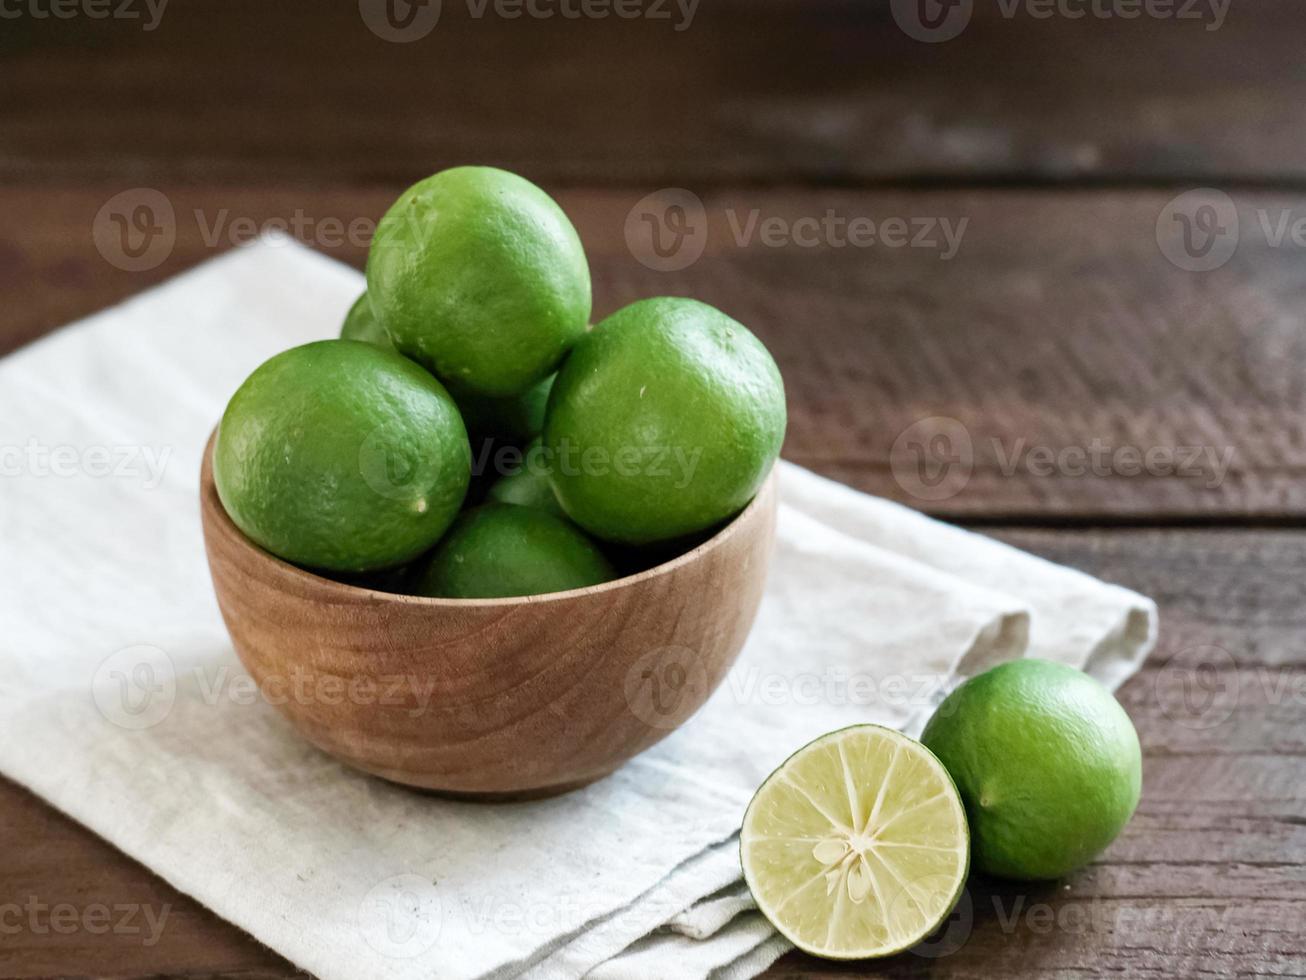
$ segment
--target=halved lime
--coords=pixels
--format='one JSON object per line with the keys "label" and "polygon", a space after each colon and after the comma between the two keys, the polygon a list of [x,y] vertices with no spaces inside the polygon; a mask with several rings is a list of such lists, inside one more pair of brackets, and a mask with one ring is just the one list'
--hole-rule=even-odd
{"label": "halved lime", "polygon": [[879,725],[860,725],[826,734],[799,750],[766,780],[749,803],[741,833],[741,858],[745,879],[760,910],[783,935],[806,953],[832,959],[863,959],[900,953],[927,937],[947,918],[961,894],[969,866],[969,834],[962,802],[952,780],[938,759],[919,742]]}

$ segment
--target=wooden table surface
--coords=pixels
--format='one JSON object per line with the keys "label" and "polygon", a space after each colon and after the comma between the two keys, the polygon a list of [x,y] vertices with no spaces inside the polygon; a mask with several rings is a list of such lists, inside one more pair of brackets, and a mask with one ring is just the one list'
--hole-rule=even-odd
{"label": "wooden table surface", "polygon": [[[972,881],[971,922],[955,952],[850,967],[787,955],[767,976],[1109,977],[1306,976],[1306,224],[1306,76],[1299,53],[1306,12],[1299,0],[1161,5],[1137,18],[1041,16],[1044,4],[981,5],[956,39],[932,44],[912,38],[884,0],[719,0],[666,19],[510,18],[449,1],[427,37],[395,44],[373,32],[376,4],[197,0],[166,7],[155,25],[143,0],[104,20],[76,2],[59,18],[35,0],[0,22],[0,353],[210,258],[275,218],[313,246],[359,266],[369,225],[408,182],[449,164],[483,161],[516,169],[552,190],[577,224],[593,263],[597,315],[650,293],[696,294],[753,326],[781,362],[791,402],[787,457],[866,491],[892,497],[1154,596],[1163,611],[1160,647],[1119,694],[1144,742],[1144,794],[1135,820],[1101,859],[1066,882],[1031,888]],[[17,786],[0,780],[0,901],[169,907],[160,939],[50,930],[0,934],[0,976],[291,977],[292,966]],[[659,260],[627,225],[647,193],[682,187],[704,252]],[[143,200],[142,188],[173,209],[158,250],[134,261],[104,231]],[[859,217],[888,237],[869,244],[838,237]],[[919,470],[920,443],[951,468]],[[1175,199],[1196,186],[1225,196]],[[942,229],[961,230],[951,255]],[[898,245],[893,218],[912,232]]]}

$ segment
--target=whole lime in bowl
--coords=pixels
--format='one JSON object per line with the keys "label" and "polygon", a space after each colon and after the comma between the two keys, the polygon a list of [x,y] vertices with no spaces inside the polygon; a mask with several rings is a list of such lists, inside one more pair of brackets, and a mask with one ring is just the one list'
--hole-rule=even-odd
{"label": "whole lime in bowl", "polygon": [[570,347],[586,332],[591,308],[591,278],[580,240],[567,216],[545,192],[520,176],[495,168],[470,166],[444,170],[408,188],[387,212],[377,227],[367,262],[367,282],[372,310],[397,348],[461,390],[491,396],[518,395],[553,372]]}
{"label": "whole lime in bowl", "polygon": [[414,578],[417,594],[451,598],[494,598],[548,594],[600,584],[615,578],[615,571],[597,547],[572,525],[540,509],[493,501],[474,508],[461,515]]}
{"label": "whole lime in bowl", "polygon": [[576,344],[554,383],[546,414],[544,444],[550,453],[551,481],[561,506],[572,520],[597,537],[622,544],[641,545],[677,538],[710,528],[738,512],[757,492],[779,454],[786,426],[785,394],[778,368],[766,348],[745,326],[715,308],[691,299],[667,297],[638,301],[609,316]]}
{"label": "whole lime in bowl", "polygon": [[969,816],[975,866],[989,874],[1022,880],[1057,879],[1088,863],[1114,840],[1134,813],[1141,791],[1141,755],[1138,737],[1128,716],[1108,690],[1085,673],[1057,663],[1028,658],[1003,664],[963,683],[940,705],[922,733],[922,741],[944,763],[961,793]]}
{"label": "whole lime in bowl", "polygon": [[544,459],[542,440],[537,438],[530,442],[523,453],[521,465],[498,479],[488,489],[488,498],[504,503],[536,508],[566,520],[566,514],[558,503],[549,479],[549,467]]}
{"label": "whole lime in bowl", "polygon": [[[524,442],[538,435],[542,430],[546,404],[555,376],[550,375],[518,394],[507,396],[489,396],[462,389],[455,384],[445,384],[457,405],[470,435],[474,438],[498,438]],[[396,349],[372,308],[368,292],[364,292],[350,308],[341,326],[340,339],[363,341],[392,351]]]}
{"label": "whole lime in bowl", "polygon": [[214,449],[214,481],[222,504],[236,526],[265,550],[292,563],[321,570],[354,573],[403,565],[431,547],[447,529],[460,508],[470,480],[470,454],[466,431],[452,398],[437,380],[409,359],[361,341],[324,340],[279,353],[256,369],[234,394],[221,420]]}
{"label": "whole lime in bowl", "polygon": [[524,442],[538,436],[542,432],[547,402],[556,375],[550,375],[518,394],[507,396],[484,396],[465,390],[452,382],[447,386],[458,405],[469,432],[473,437],[495,438]]}
{"label": "whole lime in bowl", "polygon": [[364,292],[353,304],[347,314],[341,328],[340,339],[367,342],[394,351],[394,346],[381,324],[373,312],[368,294]]}

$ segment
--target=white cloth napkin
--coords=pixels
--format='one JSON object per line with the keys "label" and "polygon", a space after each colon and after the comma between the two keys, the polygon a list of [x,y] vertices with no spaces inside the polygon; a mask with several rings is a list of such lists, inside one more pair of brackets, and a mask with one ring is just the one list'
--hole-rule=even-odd
{"label": "white cloth napkin", "polygon": [[868,719],[912,729],[956,678],[1006,658],[1035,655],[1077,664],[1115,686],[1137,668],[1155,640],[1155,606],[1145,598],[782,464],[778,545],[761,613],[738,664],[704,709],[681,729],[605,781],[554,800],[480,806],[422,795],[348,770],[308,745],[256,692],[234,656],[212,595],[198,522],[197,482],[202,446],[232,391],[260,361],[295,344],[332,335],[363,284],[358,273],[283,239],[269,239],[224,255],[140,297],[58,332],[0,362],[0,700],[0,769],[298,965],[326,979],[536,977],[749,977],[786,949],[740,891],[735,834],[751,792],[792,750],[825,731]]}

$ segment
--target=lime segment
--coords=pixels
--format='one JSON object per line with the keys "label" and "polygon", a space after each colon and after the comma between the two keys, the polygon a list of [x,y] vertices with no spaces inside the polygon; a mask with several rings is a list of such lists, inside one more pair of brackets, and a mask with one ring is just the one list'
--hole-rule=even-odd
{"label": "lime segment", "polygon": [[873,724],[831,732],[798,751],[767,779],[748,806],[741,833],[741,856],[745,879],[761,911],[781,933],[806,953],[833,959],[859,959],[885,956],[904,951],[932,933],[950,913],[961,893],[968,869],[969,835],[961,799],[945,768],[923,745],[897,732]]}

